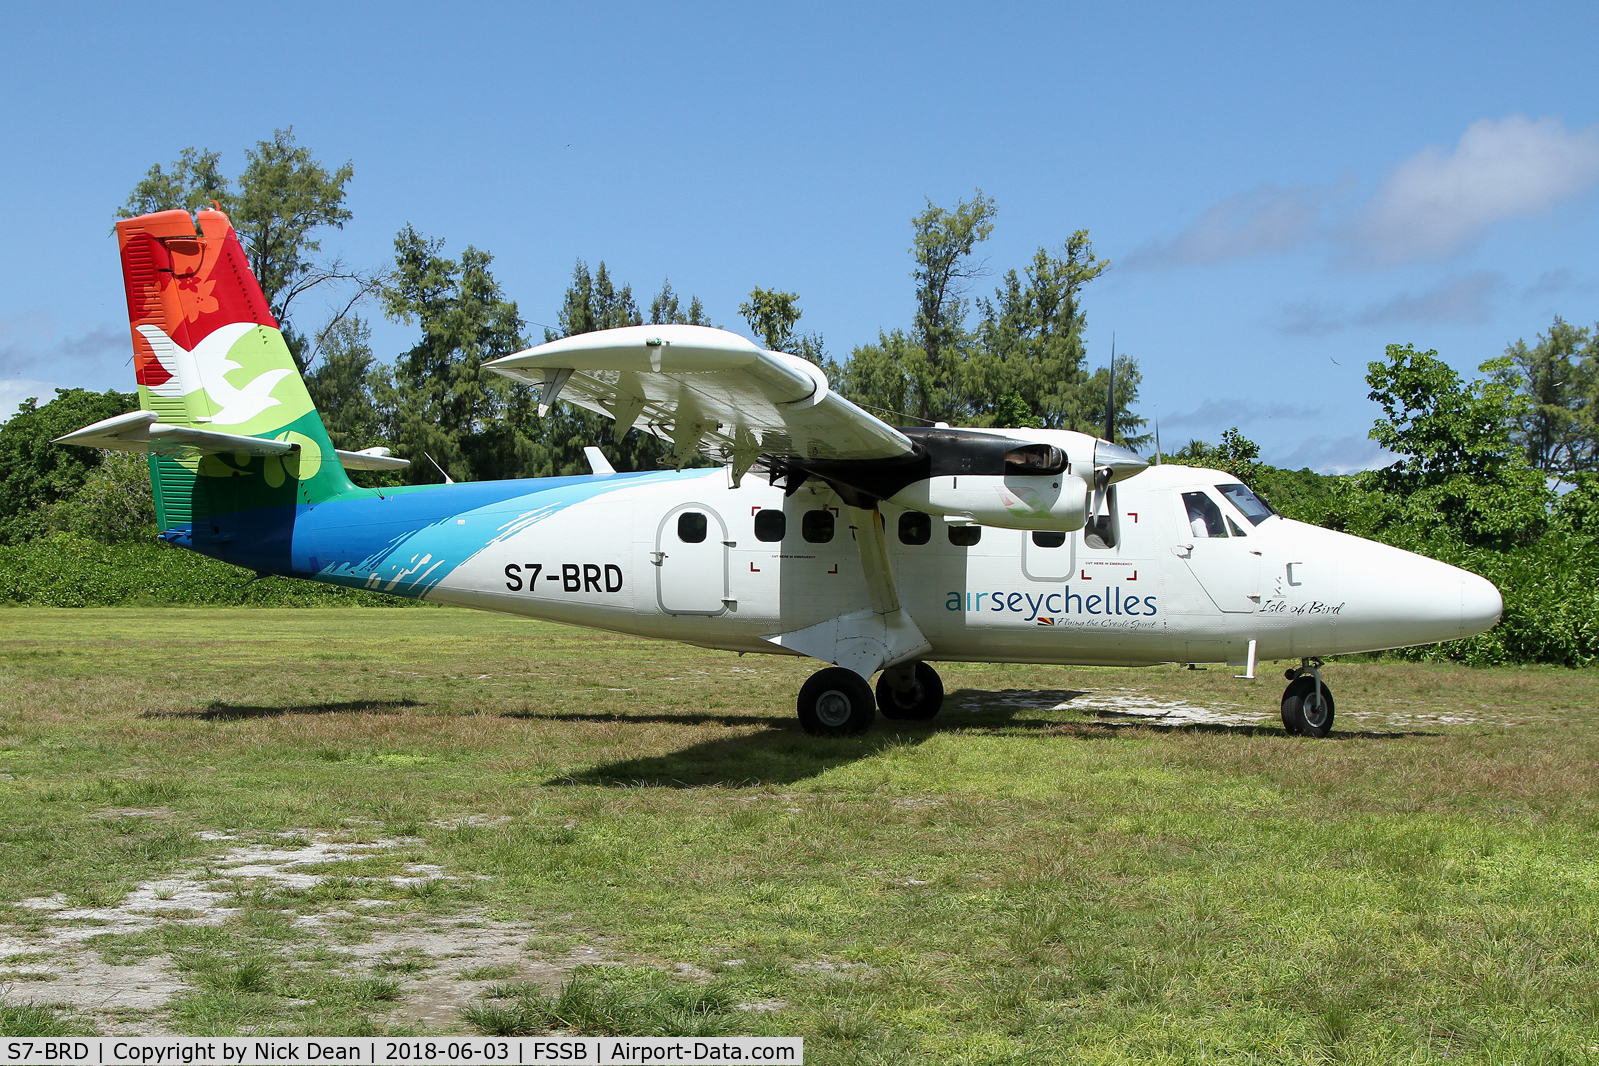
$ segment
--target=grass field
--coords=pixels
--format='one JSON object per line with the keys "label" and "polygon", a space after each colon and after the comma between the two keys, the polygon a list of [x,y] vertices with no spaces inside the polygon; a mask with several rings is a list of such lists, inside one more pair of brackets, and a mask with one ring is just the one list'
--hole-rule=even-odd
{"label": "grass field", "polygon": [[1363,663],[1330,666],[1339,723],[1328,741],[1286,738],[1275,718],[1281,673],[1250,683],[1212,671],[944,665],[946,709],[930,727],[884,722],[863,738],[819,741],[797,729],[792,696],[814,663],[714,653],[456,610],[0,610],[0,1030],[314,1034],[535,1029],[804,1035],[810,1062],[1599,1062],[1599,673]]}

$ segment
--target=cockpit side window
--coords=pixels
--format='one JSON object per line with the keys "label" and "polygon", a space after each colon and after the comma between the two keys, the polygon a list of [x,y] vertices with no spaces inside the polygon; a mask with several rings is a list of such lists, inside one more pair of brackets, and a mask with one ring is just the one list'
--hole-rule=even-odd
{"label": "cockpit side window", "polygon": [[1205,491],[1184,492],[1182,496],[1186,508],[1191,534],[1196,537],[1215,538],[1226,538],[1228,534],[1219,505]]}
{"label": "cockpit side window", "polygon": [[1216,486],[1219,492],[1242,513],[1252,524],[1257,526],[1276,513],[1271,506],[1244,485],[1235,483]]}
{"label": "cockpit side window", "polygon": [[1231,516],[1226,516],[1226,523],[1230,532],[1233,537],[1243,537],[1247,535],[1240,526],[1235,522]]}

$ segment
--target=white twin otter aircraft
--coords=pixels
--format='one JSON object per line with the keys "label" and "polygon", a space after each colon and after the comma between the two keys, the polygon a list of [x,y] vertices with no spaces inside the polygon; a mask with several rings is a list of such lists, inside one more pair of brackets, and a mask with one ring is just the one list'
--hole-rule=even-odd
{"label": "white twin otter aircraft", "polygon": [[166,211],[118,223],[142,409],[62,437],[72,444],[148,452],[164,540],[253,570],[729,650],[809,656],[827,664],[800,689],[797,714],[807,732],[831,737],[862,732],[875,718],[930,720],[944,697],[932,660],[1125,665],[1228,662],[1253,677],[1258,659],[1299,659],[1280,704],[1288,732],[1323,737],[1333,725],[1334,699],[1320,677],[1321,657],[1451,640],[1490,629],[1503,607],[1496,587],[1474,574],[1400,550],[1281,517],[1237,479],[1217,470],[1147,463],[1126,449],[1084,433],[1031,429],[893,428],[834,393],[819,367],[723,330],[683,325],[636,326],[567,337],[487,364],[491,370],[542,388],[541,410],[558,399],[613,418],[617,438],[635,426],[672,443],[680,461],[702,453],[723,460],[720,467],[619,474],[591,447],[593,475],[378,489],[355,487],[345,470],[403,467],[382,449],[334,450],[224,214]]}

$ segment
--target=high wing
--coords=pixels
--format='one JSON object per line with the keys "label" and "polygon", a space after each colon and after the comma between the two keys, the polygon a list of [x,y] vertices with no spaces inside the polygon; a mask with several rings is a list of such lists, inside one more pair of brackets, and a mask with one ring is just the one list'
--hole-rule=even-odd
{"label": "high wing", "polygon": [[[140,410],[105,419],[58,438],[55,442],[122,451],[130,451],[179,458],[207,454],[286,455],[301,446],[294,442],[201,429],[195,427],[160,423],[157,412]],[[376,470],[396,470],[408,467],[410,461],[390,456],[386,448],[374,448],[358,452],[335,450],[345,469]]]}
{"label": "high wing", "polygon": [[761,455],[817,460],[901,459],[916,452],[913,443],[903,434],[831,391],[825,374],[812,363],[791,355],[771,352],[732,332],[700,326],[670,324],[616,328],[563,338],[484,364],[496,373],[542,387],[541,414],[557,397],[614,419],[616,440],[635,425],[673,444],[673,455],[682,462],[699,452],[731,461],[736,482]]}

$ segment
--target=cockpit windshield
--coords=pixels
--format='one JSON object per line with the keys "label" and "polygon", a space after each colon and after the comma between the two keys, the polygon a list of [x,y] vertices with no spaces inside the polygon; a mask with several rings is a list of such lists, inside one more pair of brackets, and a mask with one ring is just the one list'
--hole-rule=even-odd
{"label": "cockpit windshield", "polygon": [[1217,485],[1218,490],[1253,524],[1257,526],[1276,513],[1268,504],[1242,483]]}

